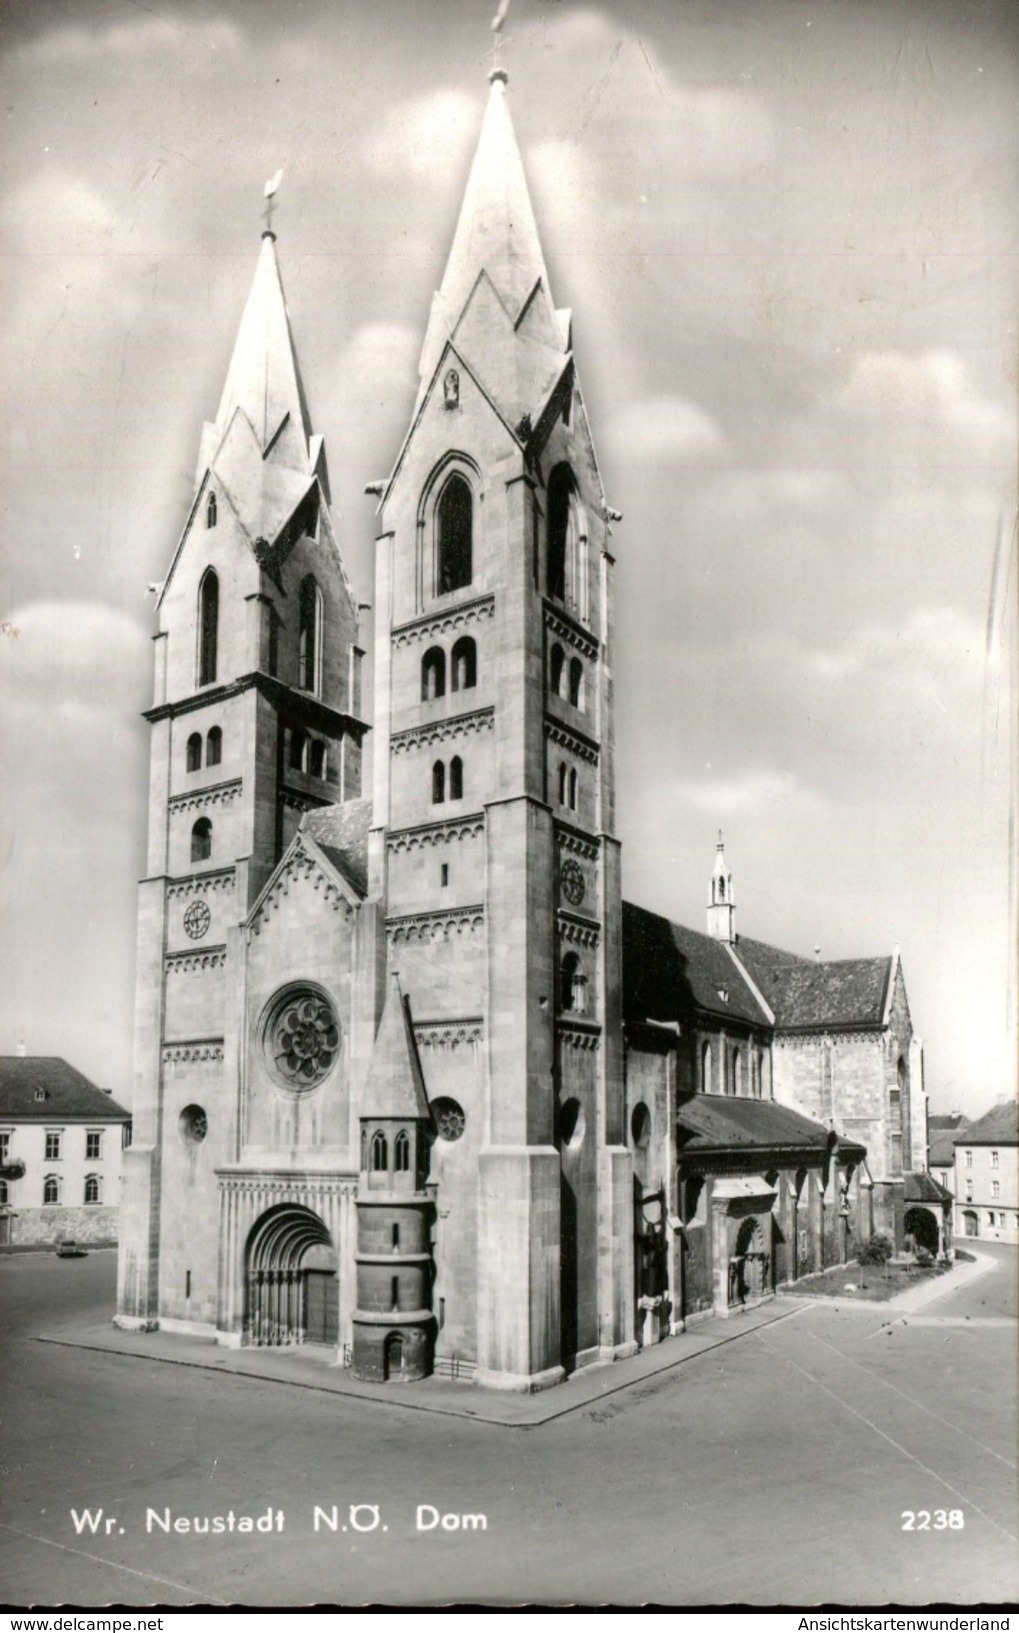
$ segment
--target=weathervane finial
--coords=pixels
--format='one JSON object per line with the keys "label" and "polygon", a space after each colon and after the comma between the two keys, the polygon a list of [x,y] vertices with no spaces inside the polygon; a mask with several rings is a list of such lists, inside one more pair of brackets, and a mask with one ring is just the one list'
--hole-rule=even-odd
{"label": "weathervane finial", "polygon": [[265,219],[267,233],[272,233],[272,213],[274,205],[274,199],[283,177],[282,167],[265,183],[264,196],[266,200]]}

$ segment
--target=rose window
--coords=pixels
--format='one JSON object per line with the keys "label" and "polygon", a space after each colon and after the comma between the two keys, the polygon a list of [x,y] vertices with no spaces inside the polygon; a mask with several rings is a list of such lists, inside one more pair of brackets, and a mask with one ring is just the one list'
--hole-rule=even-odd
{"label": "rose window", "polygon": [[431,1107],[439,1137],[446,1141],[452,1142],[461,1139],[465,1129],[465,1114],[462,1108],[455,1100],[445,1097],[440,1097],[433,1102]]}
{"label": "rose window", "polygon": [[265,1034],[265,1043],[269,1064],[278,1080],[285,1086],[298,1090],[314,1087],[326,1077],[335,1063],[340,1045],[340,1031],[332,1006],[323,993],[309,988],[291,989],[271,1009]]}

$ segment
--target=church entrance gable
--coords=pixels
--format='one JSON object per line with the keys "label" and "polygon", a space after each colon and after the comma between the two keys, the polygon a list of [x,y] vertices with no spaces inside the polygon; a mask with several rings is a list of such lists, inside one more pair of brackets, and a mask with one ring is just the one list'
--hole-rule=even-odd
{"label": "church entrance gable", "polygon": [[339,1335],[338,1261],[333,1242],[324,1224],[310,1209],[288,1203],[264,1213],[252,1229],[248,1241],[245,1266],[244,1340],[255,1346],[284,1346],[314,1343],[337,1346]]}

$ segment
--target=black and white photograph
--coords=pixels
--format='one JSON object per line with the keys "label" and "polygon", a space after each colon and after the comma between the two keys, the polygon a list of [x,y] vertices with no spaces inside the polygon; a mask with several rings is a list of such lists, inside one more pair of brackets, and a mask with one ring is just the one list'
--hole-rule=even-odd
{"label": "black and white photograph", "polygon": [[1017,373],[1019,290],[1019,9],[1006,0],[2,0],[0,190],[0,926],[0,1603],[16,1611],[600,1608],[982,1610],[988,1630],[1019,1600],[1017,1485],[1019,1118],[1016,1095]]}

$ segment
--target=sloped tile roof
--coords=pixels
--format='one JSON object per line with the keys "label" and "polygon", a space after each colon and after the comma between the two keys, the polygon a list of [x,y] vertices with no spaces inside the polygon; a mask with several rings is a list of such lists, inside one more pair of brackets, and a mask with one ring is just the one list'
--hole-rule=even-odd
{"label": "sloped tile roof", "polygon": [[1019,1103],[1010,1101],[995,1106],[982,1117],[955,1135],[955,1145],[1019,1145]]}
{"label": "sloped tile roof", "polygon": [[891,957],[835,961],[812,961],[742,936],[737,941],[736,954],[775,1013],[777,1029],[865,1025],[881,1024],[892,967]]}
{"label": "sloped tile roof", "polygon": [[[111,1097],[60,1057],[1,1056],[0,1061],[0,1119],[10,1122],[52,1122],[56,1120],[79,1120],[95,1122],[125,1122],[130,1120],[130,1114]],[[46,1098],[35,1098],[40,1091]]]}
{"label": "sloped tile roof", "polygon": [[[678,1113],[678,1143],[681,1152],[724,1149],[769,1150],[802,1150],[816,1153],[826,1148],[833,1131],[789,1108],[773,1102],[713,1095],[697,1094],[682,1103]],[[839,1140],[840,1148],[859,1149],[851,1141]]]}
{"label": "sloped tile roof", "polygon": [[935,1180],[929,1173],[915,1172],[904,1175],[904,1202],[950,1203],[954,1201],[952,1193]]}
{"label": "sloped tile roof", "polygon": [[334,867],[363,899],[367,894],[367,849],[372,810],[371,800],[366,798],[328,806],[307,812],[301,821],[301,830],[314,839]]}
{"label": "sloped tile roof", "polygon": [[955,1146],[956,1132],[949,1130],[929,1129],[928,1161],[931,1168],[952,1166],[955,1160]]}
{"label": "sloped tile roof", "polygon": [[632,1021],[643,1019],[674,1022],[691,1016],[698,1009],[768,1027],[770,1020],[724,945],[712,937],[675,924],[638,906],[623,902],[623,952],[624,1016]]}

